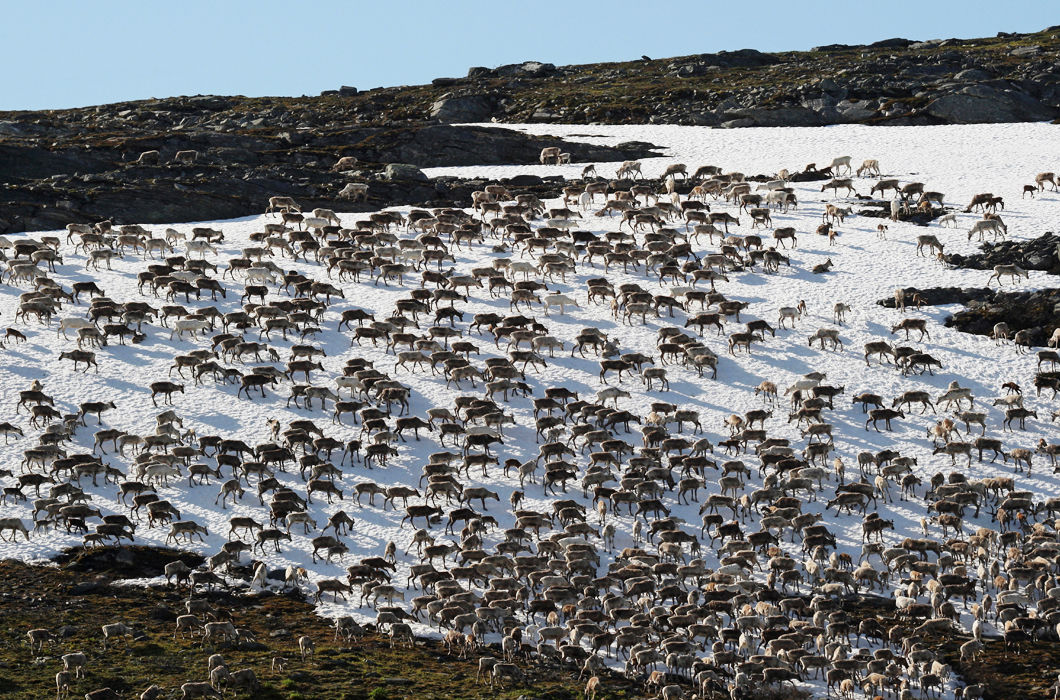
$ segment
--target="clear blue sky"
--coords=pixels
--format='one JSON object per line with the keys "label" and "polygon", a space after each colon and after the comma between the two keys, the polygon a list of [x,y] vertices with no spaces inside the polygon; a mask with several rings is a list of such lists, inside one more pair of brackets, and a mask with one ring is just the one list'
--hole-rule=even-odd
{"label": "clear blue sky", "polygon": [[804,49],[826,43],[865,43],[898,36],[915,39],[992,36],[999,31],[1035,31],[1060,23],[1060,7],[1052,0],[1033,2],[898,0],[787,0],[663,2],[616,0],[379,1],[179,0],[165,3],[160,0],[7,0],[0,32],[4,68],[0,91],[0,110],[37,109],[82,106],[145,98],[196,94],[311,95],[346,84],[361,88],[425,83],[440,76],[463,77],[471,65],[493,66],[529,60],[566,64],[635,59],[646,53],[653,58],[747,48],[769,51]]}

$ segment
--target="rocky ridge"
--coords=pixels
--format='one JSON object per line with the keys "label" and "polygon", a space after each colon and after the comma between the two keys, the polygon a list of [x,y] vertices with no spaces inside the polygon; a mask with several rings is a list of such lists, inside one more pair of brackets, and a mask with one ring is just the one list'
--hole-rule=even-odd
{"label": "rocky ridge", "polygon": [[[470,202],[470,193],[484,183],[446,178],[428,180],[419,167],[537,162],[542,147],[559,146],[577,161],[615,161],[659,155],[650,144],[630,143],[611,148],[527,135],[507,129],[413,122],[386,126],[355,126],[337,119],[319,124],[311,107],[289,116],[274,113],[265,127],[258,117],[212,123],[217,112],[230,110],[239,98],[175,98],[132,109],[99,108],[79,111],[77,120],[43,119],[0,140],[0,233],[60,228],[69,222],[91,222],[112,218],[119,223],[155,223],[232,218],[263,211],[270,195],[290,195],[306,208],[324,207],[368,211],[391,205],[447,206]],[[338,198],[346,182],[369,182],[369,201],[353,204]],[[186,163],[173,158],[179,150],[195,150],[196,162]],[[137,162],[144,151],[159,151],[157,161]],[[525,186],[546,186],[543,178],[529,178]],[[356,159],[348,165],[339,163],[344,156]]]}
{"label": "rocky ridge", "polygon": [[[438,78],[430,84],[361,90],[348,86],[313,97],[196,96],[146,100],[74,109],[0,113],[0,233],[60,227],[69,222],[114,218],[123,222],[157,223],[235,217],[260,211],[269,195],[289,195],[310,206],[354,208],[335,199],[345,182],[370,182],[369,209],[398,204],[445,205],[466,201],[475,184],[451,180],[426,181],[413,169],[385,169],[389,163],[422,167],[504,163],[534,163],[543,146],[558,145],[577,161],[615,161],[656,155],[647,143],[602,148],[496,129],[453,125],[462,122],[668,123],[713,126],[811,126],[842,123],[913,125],[1049,120],[1060,114],[1060,26],[1037,32],[964,40],[892,39],[861,46],[834,44],[805,51],[768,54],[751,49],[651,60],[566,66],[531,61],[492,68],[474,67],[462,78]],[[180,150],[195,150],[200,157],[192,165],[172,161]],[[159,150],[160,164],[135,164],[142,151]],[[356,165],[336,171],[340,157],[357,157]]]}
{"label": "rocky ridge", "polygon": [[460,122],[483,121],[593,123],[664,123],[732,127],[759,126],[814,126],[843,123],[938,124],[1054,120],[1060,113],[1060,86],[1057,69],[1060,64],[1060,26],[1029,34],[1000,33],[992,38],[918,41],[896,38],[865,45],[832,44],[798,52],[768,53],[747,49],[652,60],[566,66],[531,61],[492,68],[472,67],[464,78],[437,78],[431,85],[374,90],[388,95],[418,117]]}
{"label": "rocky ridge", "polygon": [[[937,287],[920,289],[911,287],[904,290],[907,304],[917,295],[923,304],[930,306],[961,304],[966,307],[946,319],[945,325],[969,333],[991,336],[996,323],[1007,323],[1012,333],[1023,330],[1029,330],[1034,345],[1044,345],[1060,324],[1060,289],[1045,289],[1034,291],[1010,291],[1000,288],[983,287],[979,288]],[[947,264],[970,269],[992,270],[995,265],[1015,264],[1025,269],[1043,271],[1060,276],[1060,237],[1050,231],[1042,236],[1026,241],[985,242],[980,248],[981,252],[973,255],[952,254],[945,256]],[[896,308],[894,297],[876,301],[879,305],[889,308]]]}
{"label": "rocky ridge", "polygon": [[[1032,291],[1009,291],[985,288],[973,288],[941,287],[918,289],[913,287],[904,289],[907,305],[918,294],[923,304],[928,306],[962,304],[965,308],[946,318],[944,325],[954,327],[963,332],[987,336],[992,335],[995,324],[1007,323],[1012,334],[1028,329],[1033,346],[1044,346],[1060,323],[1060,289],[1047,289]],[[889,308],[895,308],[894,298],[877,300],[879,305]]]}
{"label": "rocky ridge", "polygon": [[1060,237],[1050,231],[1043,235],[1029,241],[1015,241],[985,242],[981,247],[982,252],[972,255],[951,254],[946,256],[947,263],[959,267],[983,270],[992,270],[995,265],[1006,264],[1015,264],[1027,270],[1047,271],[1053,274],[1060,274]]}

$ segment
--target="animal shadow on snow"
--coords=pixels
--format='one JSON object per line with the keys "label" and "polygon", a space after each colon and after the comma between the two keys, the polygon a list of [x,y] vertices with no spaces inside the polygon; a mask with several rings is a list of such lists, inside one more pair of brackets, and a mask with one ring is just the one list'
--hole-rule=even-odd
{"label": "animal shadow on snow", "polygon": [[753,274],[745,275],[741,274],[738,279],[740,283],[746,286],[760,286],[768,284],[771,280],[771,278],[760,274]]}
{"label": "animal shadow on snow", "polygon": [[[35,362],[36,358],[30,357],[21,352],[16,352],[8,351],[6,354],[3,370],[12,374],[29,379],[40,378],[42,375],[41,368],[30,365],[13,364],[15,359],[22,360],[28,362]],[[31,346],[32,349],[37,349],[43,352],[47,350],[40,346]]]}

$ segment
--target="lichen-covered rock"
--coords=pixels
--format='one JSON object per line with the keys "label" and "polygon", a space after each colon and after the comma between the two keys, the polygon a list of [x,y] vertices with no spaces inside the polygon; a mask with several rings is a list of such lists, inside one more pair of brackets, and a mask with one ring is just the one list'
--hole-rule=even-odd
{"label": "lichen-covered rock", "polygon": [[433,104],[430,115],[432,118],[447,122],[479,122],[488,121],[495,109],[495,101],[489,96],[476,94],[459,96],[445,95]]}
{"label": "lichen-covered rock", "polygon": [[425,181],[429,178],[419,168],[414,165],[399,163],[392,163],[387,165],[384,171],[384,177],[389,180],[393,181],[398,180],[412,180]]}

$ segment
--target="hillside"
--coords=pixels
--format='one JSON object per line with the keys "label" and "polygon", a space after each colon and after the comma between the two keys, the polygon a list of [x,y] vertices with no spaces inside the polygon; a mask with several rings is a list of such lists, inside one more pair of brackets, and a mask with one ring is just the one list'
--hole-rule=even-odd
{"label": "hillside", "polygon": [[[765,54],[751,49],[662,59],[559,67],[533,62],[490,68],[473,68],[465,78],[439,78],[429,85],[334,91],[315,97],[248,98],[235,96],[175,97],[64,110],[0,113],[0,234],[105,219],[161,223],[241,216],[261,211],[268,196],[290,194],[314,206],[343,207],[337,195],[348,181],[371,183],[371,206],[468,204],[471,187],[452,181],[426,182],[385,173],[388,162],[426,167],[500,163],[534,163],[542,146],[559,145],[504,132],[441,125],[450,122],[499,122],[593,124],[652,123],[715,126],[814,126],[830,124],[923,125],[1051,120],[1060,115],[1060,41],[1055,26],[1041,32],[970,40],[889,40],[866,46],[830,45],[808,51]],[[644,143],[600,154],[563,146],[577,162],[618,161],[652,155]],[[131,165],[143,151],[160,150],[162,166]],[[198,151],[194,167],[171,162],[178,150]],[[358,166],[338,172],[331,169],[343,155],[359,158]]]}
{"label": "hillside", "polygon": [[[843,155],[880,161],[881,176],[940,192],[957,228],[882,219],[860,213],[876,177],[853,177],[854,193],[826,191],[821,180],[789,183],[798,205],[771,209],[766,227],[726,198],[704,197],[728,235],[668,218],[627,221],[578,206],[478,230],[494,214],[390,210],[420,224],[388,224],[375,212],[338,212],[339,226],[310,234],[299,224],[265,235],[276,214],[114,232],[114,246],[63,229],[8,236],[6,256],[20,260],[0,287],[0,315],[15,331],[0,350],[0,398],[9,424],[0,451],[6,502],[4,536],[0,556],[28,562],[75,558],[81,546],[115,543],[96,528],[102,517],[131,517],[135,545],[184,548],[212,562],[191,597],[214,597],[267,648],[245,655],[240,643],[170,642],[172,625],[119,605],[105,613],[139,625],[124,658],[151,655],[178,665],[165,682],[203,680],[207,653],[217,649],[266,676],[268,655],[293,652],[293,638],[263,638],[281,608],[304,622],[307,608],[256,599],[262,587],[279,591],[288,567],[304,567],[308,580],[292,582],[323,617],[349,616],[386,634],[403,618],[419,636],[473,631],[484,655],[502,656],[502,635],[519,626],[532,668],[550,670],[526,692],[569,698],[577,664],[595,652],[618,673],[631,649],[638,683],[658,669],[688,697],[692,665],[718,700],[740,669],[747,699],[792,686],[819,698],[828,690],[803,657],[829,670],[868,669],[873,653],[922,696],[934,681],[948,699],[964,683],[985,682],[987,697],[1045,698],[1055,671],[1057,492],[1055,415],[1060,406],[1035,353],[1056,323],[1046,314],[1032,350],[944,325],[955,304],[898,310],[877,304],[900,288],[996,286],[988,270],[959,268],[917,250],[919,236],[934,235],[948,253],[970,256],[981,244],[965,234],[981,214],[962,211],[976,192],[1003,195],[1008,239],[1024,243],[1053,231],[1060,194],[1050,186],[1021,199],[1021,187],[1060,160],[1054,124],[717,130],[676,126],[523,126],[523,139],[555,139],[595,150],[653,142],[668,156],[644,162],[644,181],[658,193],[666,165],[715,165],[725,172],[772,173]],[[24,651],[26,626],[60,627],[64,619],[27,614],[5,639],[27,697],[62,667],[57,654],[84,650],[97,674],[110,666],[93,616],[70,639],[31,658]],[[500,164],[429,168],[427,175],[482,183],[577,176],[583,165]],[[280,697],[308,696],[314,681],[330,684],[320,697],[341,697],[332,673],[268,680]],[[121,574],[173,610],[178,599],[155,567]],[[290,635],[312,634],[328,663],[350,661],[321,623],[300,622]],[[1056,282],[1045,266],[1002,281],[1006,291],[1042,291]],[[105,596],[107,579],[78,582],[0,568],[0,577],[39,576],[50,585]],[[115,482],[139,482],[168,507],[121,502]],[[65,293],[91,280],[107,298],[73,302],[34,277],[48,276]],[[1006,412],[1005,383],[1020,384],[1027,415]],[[984,636],[984,662],[959,657],[974,628]],[[947,439],[933,440],[929,431],[958,411],[968,411]],[[865,344],[882,340],[910,361],[865,355]],[[603,333],[615,347],[574,347],[587,328]],[[630,696],[629,686],[605,674],[600,698]],[[848,208],[830,236],[817,234],[830,206]],[[1003,609],[974,626],[974,610],[989,594]],[[35,380],[46,396],[34,410],[16,405]],[[900,414],[868,414],[854,397],[866,394]],[[271,538],[231,529],[234,517],[253,518]],[[186,247],[204,227],[224,233],[212,246]],[[36,503],[54,488],[83,504]],[[323,529],[341,509],[356,522],[350,529]],[[51,318],[32,290],[64,300]],[[954,382],[969,395],[955,407],[942,400]],[[816,654],[818,636],[830,638],[841,658]],[[436,543],[420,557],[415,542],[419,528]],[[113,334],[96,346],[90,315]],[[361,673],[354,698],[378,680]],[[228,586],[252,605],[226,603]],[[108,672],[74,684],[85,693]],[[797,242],[771,235],[792,226]],[[428,248],[444,256],[422,266]],[[512,183],[505,204],[525,191]],[[150,677],[138,670],[136,692]]]}

